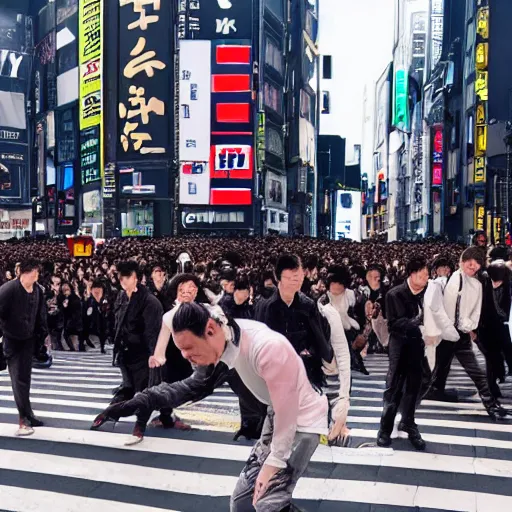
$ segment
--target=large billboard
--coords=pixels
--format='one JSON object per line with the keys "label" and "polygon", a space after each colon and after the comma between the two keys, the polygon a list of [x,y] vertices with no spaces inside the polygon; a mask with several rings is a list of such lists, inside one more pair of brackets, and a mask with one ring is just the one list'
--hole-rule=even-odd
{"label": "large billboard", "polygon": [[169,112],[172,112],[172,83],[173,63],[172,46],[170,42],[172,31],[169,5],[163,2],[137,2],[122,0],[119,4],[119,55],[118,152],[118,160],[123,161],[163,158],[169,158],[170,134],[170,125]]}
{"label": "large billboard", "polygon": [[336,201],[334,235],[335,240],[348,239],[359,242],[361,241],[362,204],[362,193],[358,191],[348,191],[342,190],[336,192]]}
{"label": "large billboard", "polygon": [[194,39],[181,39],[180,44],[180,95],[179,136],[180,184],[179,203],[184,207],[182,211],[182,224],[184,228],[230,227],[234,224],[246,229],[252,218],[251,208],[253,201],[254,177],[254,115],[252,63],[253,0],[215,0],[206,2],[190,2],[188,29],[182,34]]}

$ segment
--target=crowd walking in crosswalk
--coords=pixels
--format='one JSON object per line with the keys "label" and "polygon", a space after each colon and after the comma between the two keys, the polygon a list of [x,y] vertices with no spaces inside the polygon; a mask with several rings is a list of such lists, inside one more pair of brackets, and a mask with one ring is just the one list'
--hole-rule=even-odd
{"label": "crowd walking in crosswalk", "polygon": [[[143,444],[131,448],[123,446],[131,431],[131,418],[101,432],[90,432],[88,428],[95,415],[107,405],[112,396],[112,391],[120,382],[120,370],[111,366],[111,356],[91,352],[87,354],[58,354],[51,369],[34,370],[32,388],[32,407],[46,424],[28,439],[15,438],[13,427],[17,414],[7,372],[0,372],[0,509],[22,511],[77,511],[94,510],[150,512],[160,510],[190,512],[199,510],[224,511],[228,509],[230,496],[250,449],[250,443],[231,440],[238,420],[238,400],[228,387],[224,387],[201,403],[181,408],[178,414],[194,428],[191,432],[150,430]],[[428,444],[426,452],[416,453],[405,438],[394,440],[393,449],[378,448],[374,444],[382,408],[382,398],[387,361],[384,355],[369,356],[366,364],[371,376],[354,375],[349,419],[350,439],[349,448],[319,446],[304,478],[300,480],[294,494],[297,506],[306,511],[435,510],[483,512],[511,510],[512,504],[512,424],[491,423],[479,399],[475,398],[473,385],[461,368],[454,366],[447,387],[456,387],[461,395],[460,403],[424,401],[418,411],[417,421]]]}

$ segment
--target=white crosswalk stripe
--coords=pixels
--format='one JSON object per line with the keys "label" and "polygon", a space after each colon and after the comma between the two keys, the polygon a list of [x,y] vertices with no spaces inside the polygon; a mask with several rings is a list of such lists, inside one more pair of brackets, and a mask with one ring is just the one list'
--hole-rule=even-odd
{"label": "white crosswalk stripe", "polygon": [[[108,404],[112,389],[120,383],[120,372],[109,364],[109,357],[98,353],[76,354],[57,354],[51,370],[34,370],[31,397],[37,415],[46,422],[32,437],[24,439],[15,438],[17,414],[7,372],[0,372],[0,509],[12,511],[161,511],[225,511],[229,509],[229,497],[250,450],[250,443],[231,441],[239,422],[238,401],[229,388],[223,387],[201,403],[180,408],[178,415],[194,427],[192,432],[148,430],[145,441],[136,447],[125,447],[124,442],[132,427],[132,419],[128,418],[99,432],[89,432],[90,421]],[[457,404],[425,401],[418,411],[417,422],[428,445],[425,453],[416,453],[402,435],[392,443],[394,450],[359,446],[374,442],[380,417],[387,364],[386,356],[368,356],[367,363],[371,376],[354,375],[349,423],[351,430],[351,448],[319,447],[304,478],[300,480],[294,495],[298,508],[313,512],[356,511],[367,512],[437,510],[469,512],[498,512],[512,510],[512,423],[491,423],[481,404],[474,396],[472,383],[460,368],[454,367],[447,385],[464,391],[468,398]],[[509,383],[504,393],[511,393]]]}

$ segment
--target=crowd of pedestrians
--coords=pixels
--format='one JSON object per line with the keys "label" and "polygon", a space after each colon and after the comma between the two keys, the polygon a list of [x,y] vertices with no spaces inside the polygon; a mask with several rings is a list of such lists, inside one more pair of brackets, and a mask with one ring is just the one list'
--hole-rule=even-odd
{"label": "crowd of pedestrians", "polygon": [[[484,233],[476,233],[473,247],[433,240],[420,243],[354,243],[307,239],[190,237],[182,238],[110,240],[98,247],[93,258],[73,260],[61,242],[2,244],[1,276],[6,283],[0,289],[0,316],[5,357],[9,366],[20,419],[19,435],[30,435],[40,423],[29,406],[30,358],[43,366],[54,350],[85,351],[95,346],[103,352],[111,344],[114,364],[121,369],[122,381],[109,406],[92,424],[93,430],[122,417],[138,416],[129,444],[141,443],[153,411],[160,413],[152,422],[156,427],[190,429],[173,411],[185,402],[201,400],[226,382],[240,398],[241,426],[235,437],[258,439],[232,497],[231,510],[244,511],[257,501],[275,511],[288,507],[295,484],[304,471],[323,433],[328,443],[343,446],[349,435],[347,420],[353,371],[368,375],[364,362],[367,353],[388,354],[389,364],[382,417],[376,444],[390,447],[396,414],[401,413],[398,429],[407,433],[413,446],[422,451],[426,446],[415,422],[415,411],[422,398],[455,402],[458,397],[444,389],[454,356],[473,381],[488,415],[494,420],[506,419],[510,412],[502,406],[500,385],[512,371],[512,345],[509,329],[511,286],[509,253],[507,247],[488,248]],[[478,362],[475,346],[484,355],[485,365]]]}

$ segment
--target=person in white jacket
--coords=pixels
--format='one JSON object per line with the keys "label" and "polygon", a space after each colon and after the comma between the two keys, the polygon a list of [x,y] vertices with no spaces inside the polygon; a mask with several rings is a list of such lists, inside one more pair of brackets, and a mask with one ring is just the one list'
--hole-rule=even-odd
{"label": "person in white jacket", "polygon": [[451,273],[452,273],[451,263],[447,258],[439,257],[433,262],[433,270],[436,276],[435,279],[429,281],[424,299],[424,316],[423,335],[425,343],[425,351],[431,372],[434,370],[436,357],[436,349],[443,339],[449,341],[454,342],[458,341],[460,337],[453,323],[450,319],[445,310],[444,303],[444,291]]}
{"label": "person in white jacket", "polygon": [[335,358],[335,364],[328,365],[324,362],[323,369],[326,379],[327,384],[323,390],[329,401],[332,419],[328,439],[330,444],[342,444],[348,438],[349,432],[346,425],[350,400],[351,376],[351,358],[347,340],[345,334],[340,316],[332,304],[328,303],[324,305],[319,300],[318,305],[321,314],[329,323],[331,334],[330,339]]}
{"label": "person in white jacket", "polygon": [[443,299],[445,310],[451,322],[458,332],[460,339],[455,342],[444,339],[437,348],[436,355],[436,361],[431,388],[425,398],[442,401],[446,400],[453,401],[445,392],[445,388],[453,357],[456,356],[459,362],[476,386],[488,414],[494,419],[505,417],[507,412],[492,395],[489,388],[485,371],[481,368],[473,351],[472,344],[476,340],[482,306],[482,285],[477,277],[477,273],[485,263],[485,253],[479,247],[470,247],[463,252],[460,262],[460,268],[453,274],[445,288]]}

